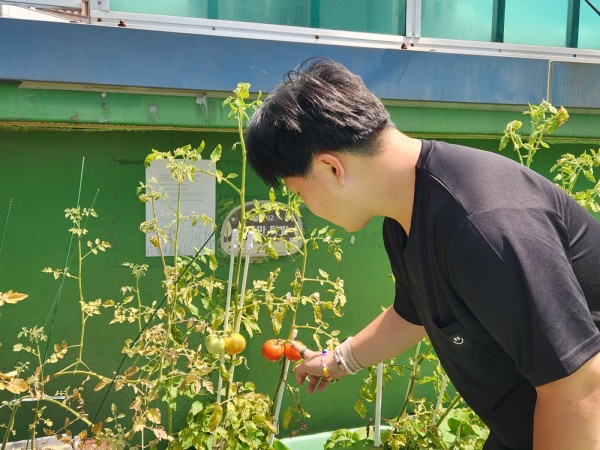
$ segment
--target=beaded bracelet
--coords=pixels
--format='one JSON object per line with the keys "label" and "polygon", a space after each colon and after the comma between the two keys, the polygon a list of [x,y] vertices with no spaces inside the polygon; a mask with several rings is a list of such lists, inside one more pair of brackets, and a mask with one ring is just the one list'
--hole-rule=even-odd
{"label": "beaded bracelet", "polygon": [[323,371],[323,377],[327,377],[326,378],[330,376],[328,369],[326,365],[325,358],[326,360],[327,350],[325,349],[322,350],[321,359],[321,364]]}

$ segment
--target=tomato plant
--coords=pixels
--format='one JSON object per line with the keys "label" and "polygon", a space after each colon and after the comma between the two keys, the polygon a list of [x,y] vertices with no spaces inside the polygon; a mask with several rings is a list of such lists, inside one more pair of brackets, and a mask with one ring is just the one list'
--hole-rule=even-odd
{"label": "tomato plant", "polygon": [[262,351],[263,356],[268,360],[273,362],[279,360],[284,354],[286,348],[286,344],[282,341],[278,339],[269,339],[264,343]]}
{"label": "tomato plant", "polygon": [[207,351],[212,354],[222,354],[225,349],[225,341],[223,338],[216,335],[209,335],[205,341],[205,346]]}
{"label": "tomato plant", "polygon": [[[301,356],[299,352],[294,345],[290,342],[286,342],[285,346],[285,350],[284,353],[286,358],[291,361],[297,361],[301,359]],[[305,345],[300,341],[295,341],[301,348]]]}
{"label": "tomato plant", "polygon": [[235,355],[241,353],[245,349],[246,345],[246,340],[241,334],[237,333],[232,333],[232,334],[224,338],[224,348],[225,352],[231,355]]}

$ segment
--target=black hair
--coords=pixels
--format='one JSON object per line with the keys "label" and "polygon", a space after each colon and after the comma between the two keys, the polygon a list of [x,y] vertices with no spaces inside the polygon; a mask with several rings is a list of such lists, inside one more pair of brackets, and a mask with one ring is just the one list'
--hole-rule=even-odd
{"label": "black hair", "polygon": [[282,82],[267,98],[250,120],[245,136],[246,149],[249,163],[266,184],[275,187],[280,186],[280,178],[292,176],[306,176],[310,171],[314,155],[324,151],[335,151],[369,155],[378,152],[377,139],[383,130],[394,126],[384,105],[365,85],[360,77],[354,74],[341,64],[332,60],[319,58],[307,61],[285,75]]}

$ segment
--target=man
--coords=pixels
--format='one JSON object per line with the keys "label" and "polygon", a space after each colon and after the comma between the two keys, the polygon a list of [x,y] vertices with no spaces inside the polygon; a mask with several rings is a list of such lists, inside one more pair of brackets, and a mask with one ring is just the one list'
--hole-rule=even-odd
{"label": "man", "polygon": [[289,74],[253,116],[245,133],[249,162],[267,184],[277,186],[281,178],[290,190],[299,194],[312,212],[351,232],[362,229],[374,216],[384,216],[383,237],[396,281],[395,303],[349,341],[327,354],[303,349],[304,361],[294,369],[299,383],[309,378],[309,391],[322,390],[331,378],[339,378],[402,353],[427,335],[451,380],[467,402],[491,428],[485,449],[590,450],[600,448],[600,225],[572,199],[548,180],[503,156],[445,143],[413,139],[396,130],[381,102],[346,67],[328,60],[317,60]]}

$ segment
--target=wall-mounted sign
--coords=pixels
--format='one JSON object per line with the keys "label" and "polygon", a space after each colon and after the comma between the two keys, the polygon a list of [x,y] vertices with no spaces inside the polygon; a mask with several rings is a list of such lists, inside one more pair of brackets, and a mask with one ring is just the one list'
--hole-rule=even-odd
{"label": "wall-mounted sign", "polygon": [[[171,178],[170,169],[166,168],[167,160],[154,160],[146,170],[146,180],[156,178],[157,182],[156,189],[160,188],[163,193],[167,194],[167,198],[155,201],[153,212],[151,202],[146,203],[146,220],[151,220],[155,213],[160,227],[170,227],[171,238],[176,231],[171,225],[175,217],[178,183]],[[203,214],[214,219],[215,215],[216,193],[216,179],[212,176],[197,172],[194,182],[185,181],[182,185],[180,197],[180,215],[185,216],[198,215]],[[206,225],[199,219],[194,226],[188,219],[180,222],[178,245],[178,256],[195,256],[195,250],[201,247],[212,232],[212,228]],[[154,246],[150,240],[151,236],[146,234],[146,256],[161,256],[158,248]],[[209,170],[210,160],[201,160],[194,163],[199,169]],[[173,246],[165,246],[163,250],[164,256],[173,256]],[[215,250],[215,240],[213,235],[206,247]]]}
{"label": "wall-mounted sign", "polygon": [[[247,219],[246,226],[251,227],[259,232],[263,235],[273,239],[273,246],[277,254],[281,256],[292,254],[298,252],[297,247],[301,245],[302,224],[300,218],[296,216],[295,220],[286,220],[284,211],[280,213],[280,217],[274,212],[267,212],[262,223],[256,216],[252,219]],[[230,256],[232,252],[232,237],[233,231],[239,227],[241,216],[241,206],[237,206],[229,212],[224,221],[221,230],[219,241],[220,248]],[[255,257],[263,257],[267,255],[265,249],[258,243],[255,236],[250,256]],[[247,202],[245,206],[246,211],[251,211],[254,207],[254,202]],[[247,255],[246,244],[242,249],[242,255]],[[269,203],[267,201],[259,201],[259,204]],[[286,242],[294,244],[292,245],[286,244]]]}

